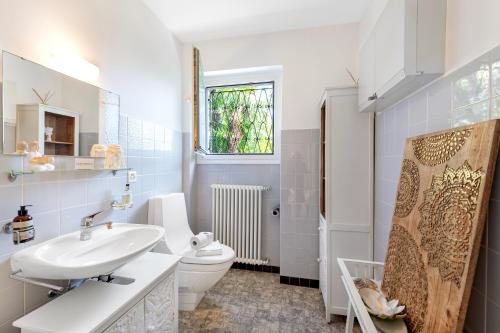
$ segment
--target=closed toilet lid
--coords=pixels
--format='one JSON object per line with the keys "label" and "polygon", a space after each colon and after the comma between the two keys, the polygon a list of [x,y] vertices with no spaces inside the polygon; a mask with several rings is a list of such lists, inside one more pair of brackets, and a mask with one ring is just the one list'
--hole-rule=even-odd
{"label": "closed toilet lid", "polygon": [[226,245],[222,245],[223,250],[221,255],[200,257],[196,257],[196,251],[190,248],[186,249],[182,256],[181,262],[188,264],[203,264],[207,265],[224,263],[233,260],[235,256],[234,250]]}

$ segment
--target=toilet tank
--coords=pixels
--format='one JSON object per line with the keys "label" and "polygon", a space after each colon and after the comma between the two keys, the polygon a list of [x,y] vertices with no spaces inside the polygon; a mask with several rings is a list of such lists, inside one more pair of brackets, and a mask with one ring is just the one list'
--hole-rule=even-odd
{"label": "toilet tank", "polygon": [[156,252],[160,252],[164,253],[182,255],[189,246],[190,239],[193,235],[188,223],[184,193],[171,193],[173,194],[155,196],[149,199],[148,223],[164,227],[165,231],[164,240],[160,242],[154,250]]}

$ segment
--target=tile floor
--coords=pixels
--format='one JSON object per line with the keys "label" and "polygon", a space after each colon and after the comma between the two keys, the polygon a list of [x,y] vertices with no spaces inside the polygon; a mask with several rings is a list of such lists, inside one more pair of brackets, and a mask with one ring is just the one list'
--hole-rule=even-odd
{"label": "tile floor", "polygon": [[279,274],[231,269],[221,281],[209,291],[195,311],[191,312],[180,312],[180,320],[179,324],[181,333],[210,332],[229,332],[233,333],[258,332],[266,333],[279,332],[293,333],[312,332],[344,332],[345,327],[344,317],[336,317],[330,325],[326,322],[324,314],[324,307],[320,292],[316,289],[279,284]]}

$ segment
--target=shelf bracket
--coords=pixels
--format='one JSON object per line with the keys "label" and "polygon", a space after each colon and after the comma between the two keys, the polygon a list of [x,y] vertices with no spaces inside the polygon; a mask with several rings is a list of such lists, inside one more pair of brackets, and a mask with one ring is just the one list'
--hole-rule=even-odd
{"label": "shelf bracket", "polygon": [[23,175],[32,174],[35,172],[31,171],[21,171],[11,170],[8,174],[8,178],[10,182],[14,182],[16,181],[18,176]]}
{"label": "shelf bracket", "polygon": [[116,177],[117,172],[120,171],[129,171],[133,169],[130,168],[126,168],[122,169],[115,169],[111,170],[111,171],[114,177],[115,175]]}
{"label": "shelf bracket", "polygon": [[12,272],[9,276],[9,278],[19,281],[39,286],[47,288],[59,292],[65,291],[63,290],[66,288],[52,284],[37,280],[38,279],[29,278],[22,275],[20,274],[22,273],[21,269],[17,270],[18,271]]}

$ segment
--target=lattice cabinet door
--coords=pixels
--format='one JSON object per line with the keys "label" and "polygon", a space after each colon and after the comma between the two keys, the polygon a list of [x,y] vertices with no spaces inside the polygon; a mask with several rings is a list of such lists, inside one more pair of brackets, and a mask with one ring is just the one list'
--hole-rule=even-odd
{"label": "lattice cabinet door", "polygon": [[106,333],[128,333],[132,332],[137,333],[145,333],[144,300],[141,300],[124,315],[103,332]]}
{"label": "lattice cabinet door", "polygon": [[174,333],[178,331],[178,314],[176,302],[177,294],[175,284],[175,274],[171,274],[150,292],[145,298],[145,322],[146,332],[151,333]]}

